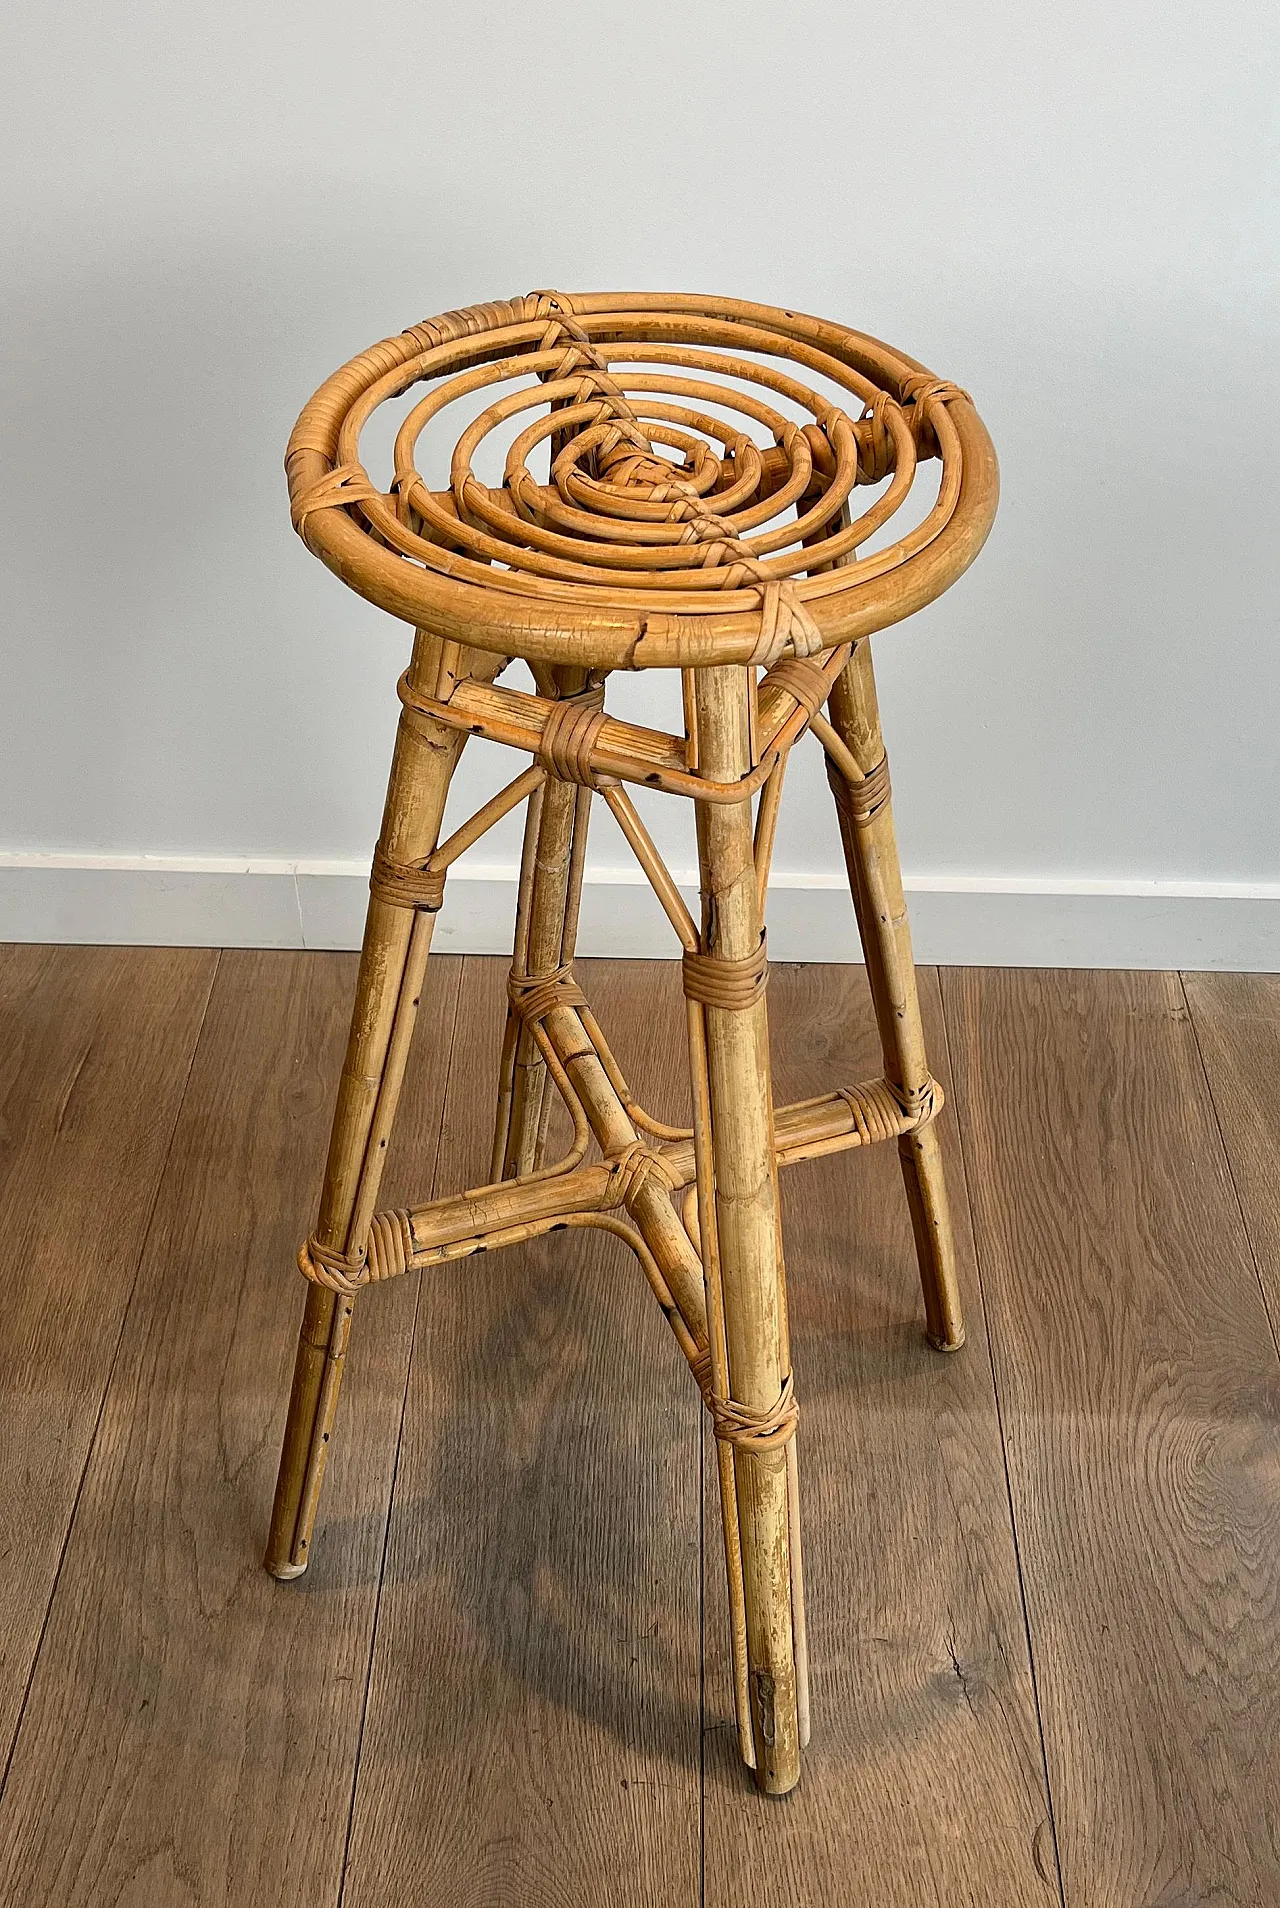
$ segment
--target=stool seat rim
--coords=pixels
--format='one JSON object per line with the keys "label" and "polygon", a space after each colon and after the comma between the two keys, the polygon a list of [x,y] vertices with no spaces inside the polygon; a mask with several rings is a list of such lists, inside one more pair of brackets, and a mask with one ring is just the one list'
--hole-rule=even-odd
{"label": "stool seat rim", "polygon": [[[901,352],[849,326],[783,308],[709,295],[665,293],[538,293],[443,314],[370,348],[328,378],[305,407],[290,439],[285,463],[298,527],[309,549],[351,588],[398,619],[489,653],[601,669],[704,666],[761,661],[763,589],[751,582],[665,605],[657,588],[642,602],[623,571],[616,586],[585,582],[550,585],[500,569],[492,574],[441,547],[427,567],[393,547],[397,503],[377,490],[360,465],[342,462],[344,426],[387,396],[461,366],[500,365],[539,348],[538,326],[556,331],[560,314],[594,345],[659,343],[679,328],[720,345],[767,332],[777,341],[779,358],[800,351],[800,365],[822,370],[817,353],[844,373],[840,381],[868,404],[881,393],[891,406],[918,405],[916,432],[928,398],[927,437],[942,458],[942,487],[927,539],[907,535],[855,572],[832,571],[820,586],[801,589],[806,639],[782,634],[769,659],[860,639],[907,617],[941,595],[977,557],[994,519],[1000,485],[994,447],[971,399]],[[307,502],[327,489],[334,508]]]}

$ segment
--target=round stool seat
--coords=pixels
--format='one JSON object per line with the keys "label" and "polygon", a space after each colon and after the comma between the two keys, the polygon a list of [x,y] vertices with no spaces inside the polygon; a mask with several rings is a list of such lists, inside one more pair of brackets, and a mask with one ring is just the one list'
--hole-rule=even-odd
{"label": "round stool seat", "polygon": [[[412,625],[493,653],[598,669],[774,662],[859,639],[915,611],[947,588],[981,549],[995,512],[999,484],[993,446],[967,394],[877,341],[842,325],[744,301],[684,295],[542,292],[447,313],[370,348],[325,382],[303,411],[286,452],[293,521],[309,548],[357,592]],[[375,411],[421,383],[427,390],[401,423],[384,488],[362,462],[361,435]],[[427,428],[453,437],[448,490],[432,490],[415,465],[417,446]],[[941,460],[936,499],[925,513],[906,507],[922,460]],[[475,461],[496,451],[504,460],[499,484],[477,476]],[[853,505],[857,487],[873,487],[862,510]],[[890,542],[883,534],[899,515],[905,528]]]}

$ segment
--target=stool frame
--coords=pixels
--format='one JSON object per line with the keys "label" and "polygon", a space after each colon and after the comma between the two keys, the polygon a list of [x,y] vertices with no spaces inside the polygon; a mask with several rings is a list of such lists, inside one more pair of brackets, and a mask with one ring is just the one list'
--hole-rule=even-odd
{"label": "stool frame", "polygon": [[[602,1227],[631,1248],[691,1370],[714,1424],[731,1626],[734,1693],[741,1755],[767,1793],[783,1794],[796,1783],[810,1712],[793,1382],[778,1194],[779,1167],[887,1139],[897,1142],[920,1270],[929,1343],[949,1352],[964,1343],[961,1307],[936,1123],[943,1096],[927,1065],[868,634],[798,639],[809,613],[784,596],[780,628],[710,647],[691,617],[647,618],[638,631],[655,661],[681,666],[685,733],[675,736],[612,719],[602,706],[614,658],[611,637],[560,644],[494,625],[468,643],[466,618],[436,616],[417,625],[377,850],[348,1049],[341,1076],[318,1222],[298,1257],[309,1281],[265,1564],[278,1578],[298,1577],[307,1567],[357,1295],[381,1280],[567,1228]],[[522,801],[526,820],[489,1184],[398,1211],[378,1209],[380,1181],[449,867]],[[807,730],[824,751],[882,1045],[884,1077],[775,1108],[770,1077],[763,908],[788,753]],[[638,1104],[571,969],[593,796],[607,803],[669,920],[682,952],[693,1126],[672,1128]],[[374,531],[387,501],[340,452],[337,427],[317,438],[313,400],[289,456],[295,524],[351,582],[355,505]],[[638,813],[627,785],[649,786],[694,801],[702,901],[696,922]],[[532,765],[441,841],[449,783],[471,735],[528,752]],[[929,422],[963,395],[910,367],[920,400],[911,445],[939,448],[951,424]],[[946,569],[970,561],[994,510],[994,460],[987,486]],[[540,294],[527,351],[545,334],[546,306],[584,343],[573,317],[592,301]],[[850,526],[847,501],[807,541],[807,576],[834,569],[821,547]],[[548,1122],[557,1094],[568,1108],[574,1136],[563,1160],[547,1163]],[[536,694],[497,684],[510,653],[530,661]],[[428,499],[399,483],[399,520],[421,533]],[[902,455],[904,423],[896,399],[891,439],[878,419],[882,464]],[[523,324],[529,300],[474,310]],[[652,444],[629,429],[622,449],[653,466]],[[552,398],[582,432],[569,391]],[[552,461],[574,435],[567,425],[552,440]],[[635,418],[610,397],[607,418]],[[825,480],[816,472],[799,509]]]}

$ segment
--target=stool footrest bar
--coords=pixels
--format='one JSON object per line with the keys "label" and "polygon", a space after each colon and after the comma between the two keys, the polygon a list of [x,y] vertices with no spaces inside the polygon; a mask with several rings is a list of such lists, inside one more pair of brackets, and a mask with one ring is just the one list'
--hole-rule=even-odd
{"label": "stool footrest bar", "polygon": [[[627,1206],[646,1167],[673,1193],[693,1184],[695,1174],[693,1140],[684,1139],[648,1147],[629,1147],[624,1153],[548,1177],[506,1180],[416,1207],[375,1216],[365,1261],[341,1261],[342,1282],[333,1288],[345,1290],[545,1233],[579,1215],[612,1211]],[[914,1096],[882,1079],[777,1108],[774,1142],[779,1166],[914,1133],[934,1120],[943,1103],[942,1088],[932,1079]],[[315,1282],[328,1284],[326,1261],[343,1255],[322,1254],[310,1240],[300,1254],[301,1269]]]}

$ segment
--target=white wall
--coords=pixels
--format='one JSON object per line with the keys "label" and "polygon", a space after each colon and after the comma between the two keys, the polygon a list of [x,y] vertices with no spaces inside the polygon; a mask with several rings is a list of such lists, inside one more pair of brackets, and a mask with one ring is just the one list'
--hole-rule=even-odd
{"label": "white wall", "polygon": [[[886,337],[972,390],[1001,452],[1005,500],[987,551],[949,597],[877,645],[905,867],[930,890],[926,953],[966,958],[1127,958],[1265,966],[1280,950],[1276,440],[1280,15],[1259,3],[892,5],[635,4],[452,6],[244,0],[212,7],[19,0],[0,32],[4,461],[4,745],[0,768],[0,933],[296,939],[299,861],[336,878],[328,938],[346,939],[378,813],[408,632],[346,593],[290,532],[280,458],[295,413],[322,376],[372,340],[443,308],[546,285],[710,288],[827,313]],[[816,753],[795,768],[777,865],[799,893],[830,891],[840,866]],[[1008,913],[1027,884],[1052,891],[1045,934],[1028,897],[1022,947]],[[167,877],[116,875],[102,857],[168,857]],[[689,866],[683,804],[660,824],[673,863]],[[975,941],[973,909],[990,889],[1006,891]],[[596,862],[619,867],[625,851],[600,827]],[[813,953],[840,951],[821,904]],[[1175,884],[1177,904],[1141,898],[1153,883]]]}

